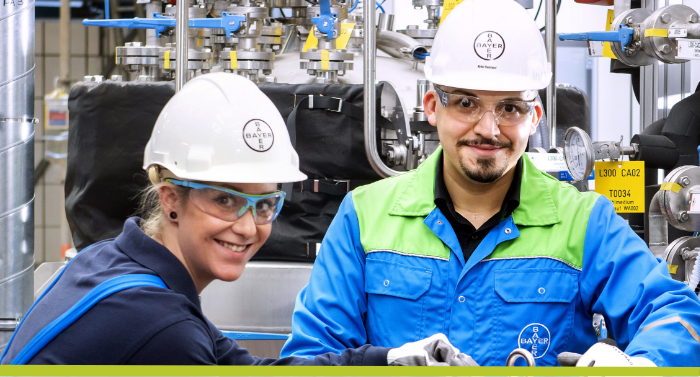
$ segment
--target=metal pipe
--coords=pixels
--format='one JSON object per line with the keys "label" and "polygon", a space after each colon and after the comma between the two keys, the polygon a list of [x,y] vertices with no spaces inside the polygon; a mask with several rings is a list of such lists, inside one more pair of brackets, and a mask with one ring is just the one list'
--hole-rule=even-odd
{"label": "metal pipe", "polygon": [[59,19],[59,36],[60,40],[59,61],[59,84],[66,92],[70,86],[70,23],[71,13],[70,0],[61,0]]}
{"label": "metal pipe", "polygon": [[33,302],[34,230],[33,186],[34,134],[34,61],[35,1],[29,0],[22,3],[15,2],[8,6],[0,7],[0,74],[0,136],[0,324],[0,352],[5,348],[19,319],[24,315]]}
{"label": "metal pipe", "polygon": [[415,53],[424,56],[428,54],[428,50],[420,43],[414,39],[404,34],[386,30],[378,30],[376,38],[377,48],[395,58],[406,60],[422,62],[425,60],[424,59],[417,57]]}
{"label": "metal pipe", "polygon": [[616,17],[621,13],[627,10],[631,9],[631,0],[614,0],[614,16]]}
{"label": "metal pipe", "polygon": [[668,245],[668,223],[661,211],[660,202],[663,191],[658,191],[654,196],[650,204],[649,211],[649,247],[652,254],[660,258],[664,258],[664,253]]}
{"label": "metal pipe", "polygon": [[556,116],[556,28],[556,6],[557,0],[545,0],[546,5],[545,8],[546,17],[545,34],[545,45],[548,60],[551,66],[552,73],[552,77],[546,91],[546,97],[547,109],[546,107],[547,124],[550,134],[551,144],[550,148],[557,147]]}
{"label": "metal pipe", "polygon": [[376,12],[373,6],[363,7],[364,25],[363,76],[364,94],[363,92],[364,114],[364,134],[366,155],[371,166],[381,177],[387,177],[399,174],[399,172],[389,168],[384,164],[379,155],[377,148],[376,121],[376,35]]}
{"label": "metal pipe", "polygon": [[175,82],[175,89],[177,93],[186,84],[188,73],[187,69],[188,65],[188,53],[189,49],[188,36],[189,10],[189,0],[177,0],[176,25],[176,59]]}

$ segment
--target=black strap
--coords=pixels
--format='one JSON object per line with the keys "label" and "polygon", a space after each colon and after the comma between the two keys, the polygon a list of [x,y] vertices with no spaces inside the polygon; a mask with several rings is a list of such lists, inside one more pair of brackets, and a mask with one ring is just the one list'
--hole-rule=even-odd
{"label": "black strap", "polygon": [[331,195],[342,196],[346,195],[350,191],[360,186],[374,182],[373,180],[345,180],[323,179],[309,179],[295,184],[302,192],[307,191],[318,192]]}
{"label": "black strap", "polygon": [[[297,104],[290,114],[287,120],[287,128],[289,133],[292,146],[296,148],[296,124],[299,109],[321,109],[334,112],[337,112],[364,123],[364,112],[362,107],[352,104],[340,98],[317,95],[305,95]],[[377,125],[382,128],[389,129],[394,129],[393,122],[378,114],[377,119]],[[286,199],[291,200],[293,185],[292,183],[283,183],[282,189],[286,194]],[[336,192],[340,192],[340,188],[330,188],[329,186],[328,190],[333,192],[327,192],[325,193],[336,195],[343,195],[348,192],[347,189],[341,193],[336,194]]]}

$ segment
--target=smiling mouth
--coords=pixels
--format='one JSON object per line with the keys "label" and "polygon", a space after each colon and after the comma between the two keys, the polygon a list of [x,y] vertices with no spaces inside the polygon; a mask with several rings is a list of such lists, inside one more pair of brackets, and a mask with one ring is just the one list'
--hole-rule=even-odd
{"label": "smiling mouth", "polygon": [[248,247],[248,245],[236,245],[228,243],[223,241],[217,240],[215,240],[217,243],[235,252],[239,253],[245,251]]}

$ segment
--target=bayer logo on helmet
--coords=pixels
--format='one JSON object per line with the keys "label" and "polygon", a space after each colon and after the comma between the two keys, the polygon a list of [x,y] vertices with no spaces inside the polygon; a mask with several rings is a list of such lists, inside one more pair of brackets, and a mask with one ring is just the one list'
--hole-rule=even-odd
{"label": "bayer logo on helmet", "polygon": [[476,54],[483,60],[495,60],[501,57],[505,49],[505,42],[501,35],[493,31],[485,31],[477,36],[474,42],[474,49]]}
{"label": "bayer logo on helmet", "polygon": [[551,338],[548,328],[541,324],[536,323],[532,323],[523,328],[518,338],[518,347],[525,349],[532,353],[533,357],[536,359],[543,357],[549,349]]}
{"label": "bayer logo on helmet", "polygon": [[243,129],[243,136],[246,143],[252,150],[259,152],[264,152],[270,149],[274,142],[274,135],[270,126],[262,120],[258,119],[254,119],[247,122]]}

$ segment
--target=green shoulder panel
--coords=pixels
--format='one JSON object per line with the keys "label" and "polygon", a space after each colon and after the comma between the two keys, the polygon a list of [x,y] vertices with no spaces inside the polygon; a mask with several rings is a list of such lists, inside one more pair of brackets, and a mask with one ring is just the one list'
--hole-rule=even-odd
{"label": "green shoulder panel", "polygon": [[593,192],[579,192],[574,186],[559,181],[538,169],[525,156],[523,167],[523,175],[520,204],[512,216],[521,235],[517,239],[500,244],[487,259],[548,257],[559,260],[577,269],[581,270],[583,262],[583,246],[590,214],[600,195]]}
{"label": "green shoulder panel", "polygon": [[366,253],[381,250],[386,250],[398,253],[449,260],[450,250],[423,222],[425,218],[434,208],[434,183],[437,158],[440,154],[438,150],[417,169],[400,175],[384,179],[369,185],[359,187],[352,192],[353,203],[356,211],[359,224],[361,242]]}

